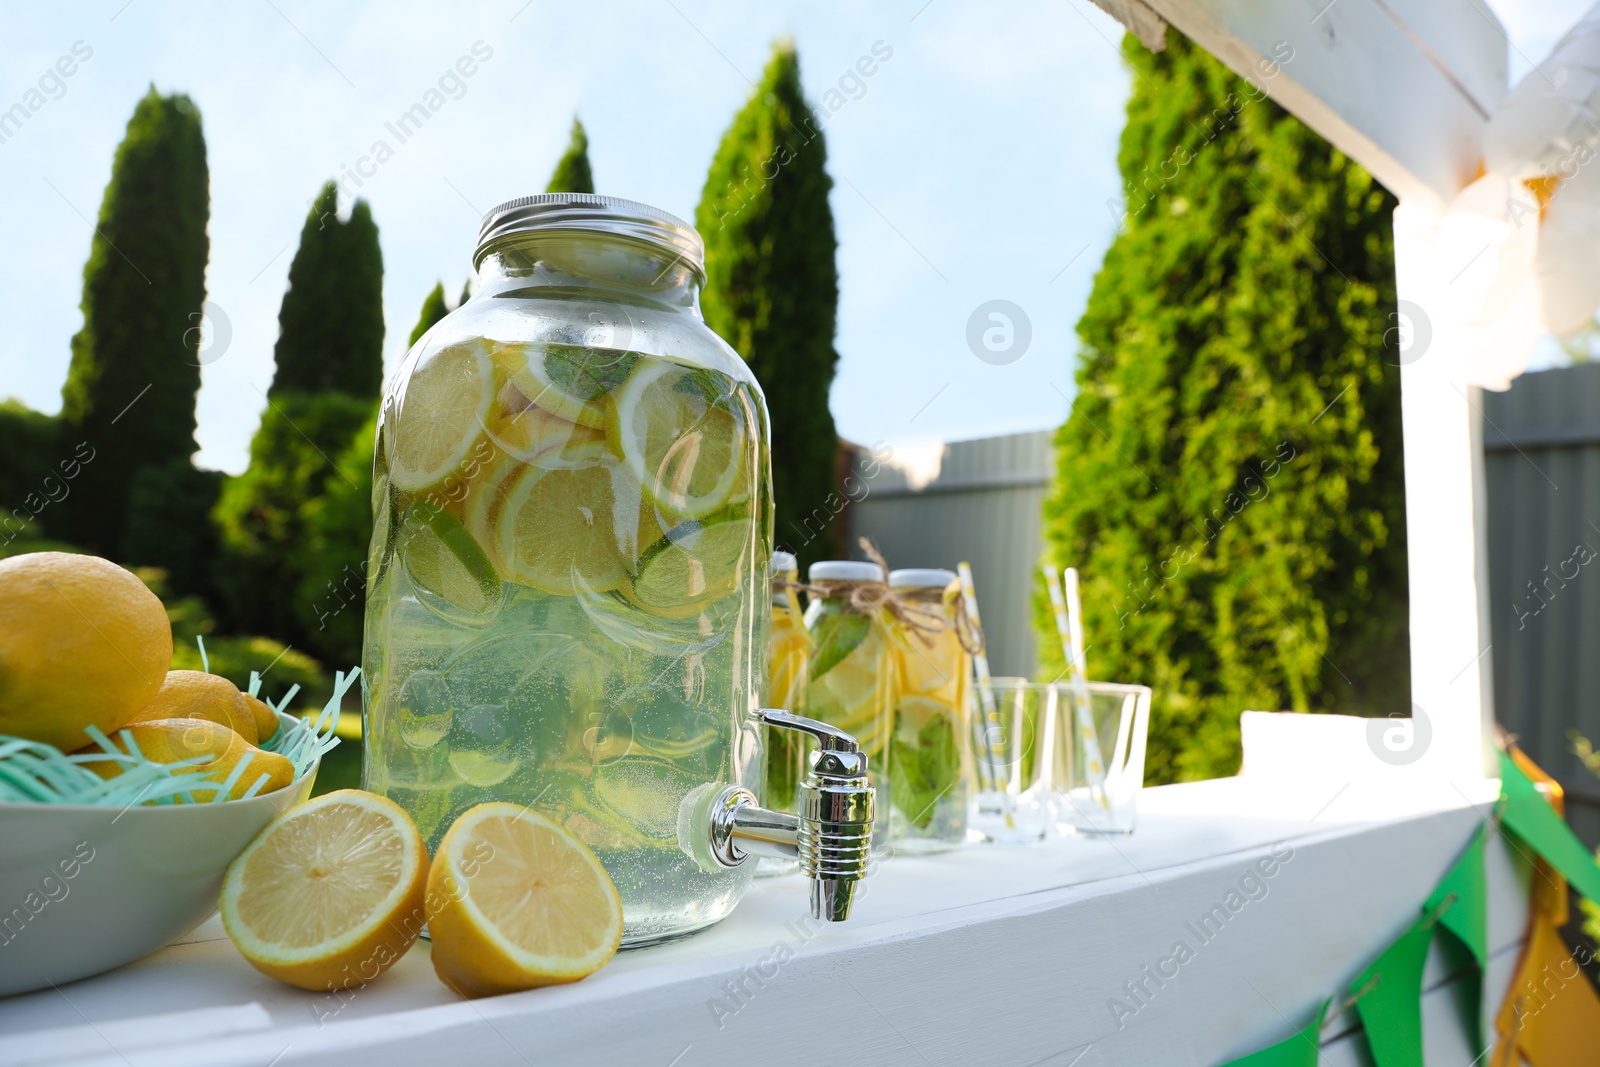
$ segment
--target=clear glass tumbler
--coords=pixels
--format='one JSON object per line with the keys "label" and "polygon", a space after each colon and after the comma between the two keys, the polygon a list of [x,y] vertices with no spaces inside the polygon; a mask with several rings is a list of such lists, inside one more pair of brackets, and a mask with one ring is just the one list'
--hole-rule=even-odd
{"label": "clear glass tumbler", "polygon": [[1055,772],[1060,749],[1056,740],[1059,687],[1048,683],[1035,683],[1019,678],[994,678],[988,683],[993,697],[993,715],[974,717],[973,800],[969,809],[970,836],[993,843],[1023,844],[1041,841],[1053,819]]}
{"label": "clear glass tumbler", "polygon": [[[1058,833],[1127,834],[1136,826],[1138,797],[1142,785],[1152,689],[1138,685],[1086,682],[1081,693],[1071,684],[1055,683],[1060,692],[1057,704],[1059,719],[1055,733],[1055,760],[1056,767],[1055,820]],[[1090,739],[1099,757],[1091,760]]]}

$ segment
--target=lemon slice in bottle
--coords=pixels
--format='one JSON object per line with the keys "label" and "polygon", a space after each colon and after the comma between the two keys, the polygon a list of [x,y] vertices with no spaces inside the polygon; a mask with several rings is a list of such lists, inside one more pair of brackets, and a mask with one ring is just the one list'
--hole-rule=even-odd
{"label": "lemon slice in bottle", "polygon": [[549,345],[501,345],[496,355],[497,366],[532,404],[567,421],[594,428],[605,428],[607,395],[624,381],[639,358],[635,353],[615,349],[553,344]]}
{"label": "lemon slice in bottle", "polygon": [[424,887],[430,867],[423,837],[404,811],[390,800],[359,790],[338,790],[297,806],[264,829],[229,866],[219,902],[223,926],[239,950],[256,969],[281,981],[317,992],[363,985],[399,959],[420,934],[424,918]]}
{"label": "lemon slice in bottle", "polygon": [[437,484],[458,468],[480,435],[494,395],[494,375],[487,341],[477,340],[444,347],[424,357],[412,373],[396,408],[391,441],[389,479],[401,491],[414,492]]}
{"label": "lemon slice in bottle", "polygon": [[700,518],[731,501],[743,478],[748,437],[747,409],[733,393],[718,384],[718,374],[664,360],[643,361],[615,395],[613,437],[624,460],[649,494],[663,510],[682,518]]}
{"label": "lemon slice in bottle", "polygon": [[431,501],[416,501],[408,507],[402,520],[398,552],[414,584],[426,592],[470,615],[483,615],[500,601],[502,592],[500,578],[493,564],[479,543],[450,511]]}
{"label": "lemon slice in bottle", "polygon": [[618,588],[627,577],[619,547],[614,518],[616,462],[601,444],[587,443],[561,450],[559,467],[527,466],[508,483],[496,517],[498,553],[508,580],[555,594],[574,595],[579,577],[588,591],[600,592]]}
{"label": "lemon slice in bottle", "polygon": [[477,805],[459,817],[442,839],[428,876],[426,900],[434,969],[443,982],[462,996],[477,997],[575,981],[593,973],[612,958],[620,942],[623,925],[622,905],[612,880],[593,853],[566,830],[532,810],[502,801]]}

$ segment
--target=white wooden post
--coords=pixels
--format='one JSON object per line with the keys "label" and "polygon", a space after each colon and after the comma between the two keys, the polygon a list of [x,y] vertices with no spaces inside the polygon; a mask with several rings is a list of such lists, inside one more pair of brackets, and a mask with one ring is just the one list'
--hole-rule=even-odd
{"label": "white wooden post", "polygon": [[1409,334],[1402,370],[1413,703],[1429,720],[1429,747],[1413,768],[1455,780],[1493,774],[1489,733],[1493,722],[1481,412],[1476,389],[1459,383],[1454,340],[1463,328],[1442,296],[1461,267],[1438,254],[1437,221],[1444,205],[1473,178],[1482,157],[1483,133],[1490,113],[1507,90],[1507,39],[1491,13],[1473,0],[1350,0],[1262,3],[1257,0],[1143,0],[1147,5],[1364,166],[1402,199],[1396,218],[1397,281],[1403,316],[1393,325]]}
{"label": "white wooden post", "polygon": [[1460,382],[1458,356],[1467,326],[1457,318],[1445,291],[1467,264],[1453,262],[1438,246],[1439,213],[1430,205],[1403,204],[1395,213],[1395,248],[1400,320],[1395,327],[1405,331],[1401,369],[1410,609],[1410,652],[1414,710],[1427,718],[1432,730],[1430,746],[1416,766],[1452,779],[1493,774],[1493,702],[1485,477],[1480,388]]}

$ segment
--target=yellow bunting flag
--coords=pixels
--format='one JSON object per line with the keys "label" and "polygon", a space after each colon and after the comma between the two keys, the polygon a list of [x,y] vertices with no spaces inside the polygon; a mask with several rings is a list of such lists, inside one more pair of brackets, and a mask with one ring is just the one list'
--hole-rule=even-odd
{"label": "yellow bunting flag", "polygon": [[[1569,919],[1568,879],[1544,858],[1536,858],[1530,905],[1529,935],[1521,960],[1495,1021],[1499,1039],[1492,1062],[1494,1067],[1590,1067],[1597,1062],[1596,1042],[1600,1039],[1600,997],[1583,969],[1595,959],[1588,945],[1570,946],[1561,931]],[[1518,811],[1511,805],[1537,793],[1536,783],[1546,786],[1548,809],[1556,816],[1555,825],[1570,835],[1560,818],[1565,804],[1561,787],[1518,750],[1512,749],[1510,758],[1502,758],[1502,781],[1508,809],[1502,815],[1504,826],[1528,843],[1541,857],[1554,853],[1570,870],[1574,842],[1542,840],[1543,836],[1558,836],[1547,819],[1530,804]],[[1594,879],[1581,869],[1573,871],[1591,885]]]}

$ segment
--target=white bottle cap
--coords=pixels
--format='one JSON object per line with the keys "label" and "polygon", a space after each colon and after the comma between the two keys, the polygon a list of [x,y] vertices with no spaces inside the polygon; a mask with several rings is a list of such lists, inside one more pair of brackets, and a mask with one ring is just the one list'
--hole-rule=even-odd
{"label": "white bottle cap", "polygon": [[944,588],[957,579],[956,573],[945,569],[897,569],[890,572],[888,585],[893,589],[902,588]]}
{"label": "white bottle cap", "polygon": [[797,557],[792,553],[780,550],[773,552],[770,569],[771,575],[780,575],[798,570]]}
{"label": "white bottle cap", "polygon": [[824,561],[811,564],[808,570],[809,581],[884,582],[884,571],[876,563],[853,561]]}

